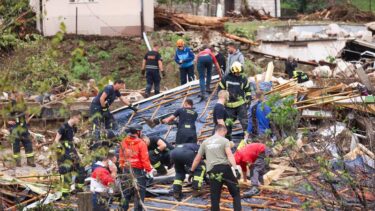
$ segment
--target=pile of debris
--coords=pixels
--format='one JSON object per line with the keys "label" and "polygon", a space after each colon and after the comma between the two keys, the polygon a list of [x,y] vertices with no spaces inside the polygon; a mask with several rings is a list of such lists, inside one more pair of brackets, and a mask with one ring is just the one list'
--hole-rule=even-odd
{"label": "pile of debris", "polygon": [[222,18],[202,16],[197,16],[189,14],[177,13],[172,13],[160,8],[155,8],[154,18],[155,24],[161,27],[166,26],[178,31],[185,31],[188,29],[196,30],[207,29],[217,29],[221,30],[224,29],[224,24],[229,18]]}
{"label": "pile of debris", "polygon": [[351,4],[341,4],[337,5],[334,5],[323,10],[307,15],[301,15],[297,18],[304,21],[310,20],[308,21],[325,20],[337,21],[350,22],[366,22],[375,21],[375,17],[374,13],[370,12],[362,11],[353,5]]}
{"label": "pile of debris", "polygon": [[252,7],[245,11],[241,12],[237,11],[230,11],[226,13],[226,16],[231,18],[232,21],[245,21],[264,20],[269,20],[273,18],[270,14],[270,12],[266,12],[264,9],[258,10]]}

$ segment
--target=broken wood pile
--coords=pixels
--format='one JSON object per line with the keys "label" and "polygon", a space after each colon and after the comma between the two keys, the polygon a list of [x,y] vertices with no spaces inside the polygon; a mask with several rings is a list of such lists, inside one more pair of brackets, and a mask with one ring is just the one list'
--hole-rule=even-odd
{"label": "broken wood pile", "polygon": [[367,22],[374,21],[375,19],[375,15],[371,12],[362,11],[353,5],[349,4],[338,4],[325,9],[321,11],[318,11],[314,13],[306,15],[300,15],[299,18],[301,20],[312,20],[310,21],[323,20],[339,21],[350,22]]}
{"label": "broken wood pile", "polygon": [[248,10],[241,13],[236,11],[230,11],[226,13],[226,16],[231,18],[231,20],[236,21],[243,21],[248,20],[246,21],[261,20],[268,20],[273,18],[270,14],[270,12],[266,12],[264,9],[258,10],[252,7],[248,9]]}
{"label": "broken wood pile", "polygon": [[188,14],[178,13],[172,13],[160,8],[155,8],[155,14],[154,19],[156,24],[160,26],[172,26],[176,30],[181,31],[185,31],[188,29],[215,29],[224,29],[224,24],[229,18],[221,18],[202,16],[197,16]]}

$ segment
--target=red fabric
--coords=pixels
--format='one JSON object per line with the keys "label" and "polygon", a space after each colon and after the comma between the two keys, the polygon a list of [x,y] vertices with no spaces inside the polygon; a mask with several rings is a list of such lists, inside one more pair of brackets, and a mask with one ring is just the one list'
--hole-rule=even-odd
{"label": "red fabric", "polygon": [[217,60],[215,56],[211,51],[211,50],[207,48],[208,49],[202,50],[204,51],[199,52],[198,57],[202,55],[209,54],[211,57],[215,65],[217,62]]}
{"label": "red fabric", "polygon": [[103,184],[103,185],[108,187],[110,184],[114,183],[115,180],[114,179],[111,175],[108,169],[107,169],[103,167],[97,167],[92,173],[91,177],[95,179],[99,182]]}
{"label": "red fabric", "polygon": [[120,167],[124,168],[124,167],[130,163],[130,164],[132,168],[143,169],[149,173],[152,169],[149,159],[149,157],[146,143],[143,142],[143,140],[137,137],[132,136],[128,136],[122,141],[121,146],[119,152],[119,161]]}
{"label": "red fabric", "polygon": [[255,162],[259,155],[260,154],[266,151],[266,147],[267,146],[261,143],[252,143],[247,145],[238,151],[234,153],[235,160],[237,165],[240,165],[243,171],[246,172],[246,167],[248,163],[251,164]]}

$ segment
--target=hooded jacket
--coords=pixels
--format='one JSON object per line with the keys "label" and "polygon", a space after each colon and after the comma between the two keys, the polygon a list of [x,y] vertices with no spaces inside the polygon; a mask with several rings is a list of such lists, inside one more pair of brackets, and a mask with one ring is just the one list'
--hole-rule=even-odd
{"label": "hooded jacket", "polygon": [[[194,65],[194,62],[195,56],[191,49],[187,47],[183,47],[185,48],[182,50],[177,49],[175,55],[175,62],[180,65],[180,68],[186,68],[190,67]],[[181,60],[183,61],[181,65],[179,62]]]}
{"label": "hooded jacket", "polygon": [[241,63],[243,67],[244,65],[244,57],[242,53],[241,53],[239,49],[237,49],[237,51],[232,54],[228,54],[227,64],[226,66],[225,75],[229,74],[230,70],[231,67],[234,62],[237,61]]}
{"label": "hooded jacket", "polygon": [[92,178],[90,188],[91,192],[109,192],[109,185],[113,184],[115,181],[110,172],[104,165],[100,160],[93,165],[93,171],[91,177]]}
{"label": "hooded jacket", "polygon": [[130,164],[132,168],[136,168],[139,169],[144,170],[147,172],[151,172],[152,168],[149,160],[149,156],[147,147],[146,143],[143,142],[143,140],[135,136],[129,135],[121,142],[121,146],[119,150],[119,163],[121,168],[127,168]]}
{"label": "hooded jacket", "polygon": [[255,162],[260,154],[266,151],[266,145],[265,145],[261,143],[251,143],[242,148],[234,154],[235,160],[237,165],[240,165],[242,170],[245,172],[246,172],[246,168],[247,164],[251,164]]}

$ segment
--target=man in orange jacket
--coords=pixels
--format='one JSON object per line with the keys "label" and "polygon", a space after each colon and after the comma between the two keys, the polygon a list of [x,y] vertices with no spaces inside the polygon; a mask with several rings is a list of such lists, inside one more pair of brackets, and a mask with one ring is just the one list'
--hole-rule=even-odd
{"label": "man in orange jacket", "polygon": [[[148,151],[146,143],[140,138],[142,133],[142,126],[137,124],[129,125],[128,131],[128,135],[121,143],[119,151],[119,161],[120,167],[123,171],[123,173],[128,174],[132,172],[137,181],[138,188],[133,187],[125,188],[124,195],[125,198],[122,207],[124,210],[128,210],[131,197],[134,196],[134,211],[140,211],[144,210],[142,206],[145,197],[146,189],[146,184],[147,178],[153,178],[151,173],[152,169],[149,159]],[[129,184],[132,179],[132,177],[127,176],[125,183]]]}

